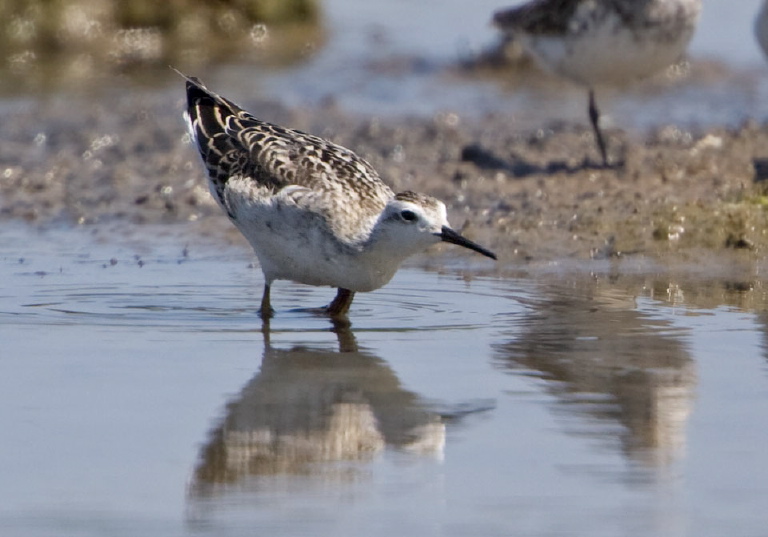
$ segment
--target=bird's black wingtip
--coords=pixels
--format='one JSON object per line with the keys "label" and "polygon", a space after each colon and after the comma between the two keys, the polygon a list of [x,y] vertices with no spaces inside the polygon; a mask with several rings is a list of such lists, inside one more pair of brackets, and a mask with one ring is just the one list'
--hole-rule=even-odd
{"label": "bird's black wingtip", "polygon": [[199,86],[202,86],[202,84],[198,78],[187,75],[178,69],[172,66],[168,67],[176,73],[186,81],[188,86],[191,84]]}
{"label": "bird's black wingtip", "polygon": [[198,77],[191,76],[187,75],[178,69],[172,66],[168,66],[186,81],[186,90],[188,94],[193,91],[198,90],[201,92],[210,96],[212,94],[202,82]]}
{"label": "bird's black wingtip", "polygon": [[197,90],[201,91],[207,94],[211,93],[206,87],[200,80],[199,78],[195,77],[186,77],[186,86],[187,92]]}
{"label": "bird's black wingtip", "polygon": [[209,99],[215,102],[217,100],[217,96],[207,88],[203,82],[197,77],[187,75],[172,66],[171,69],[181,76],[186,82],[186,90],[188,106],[190,107],[194,106],[202,100]]}

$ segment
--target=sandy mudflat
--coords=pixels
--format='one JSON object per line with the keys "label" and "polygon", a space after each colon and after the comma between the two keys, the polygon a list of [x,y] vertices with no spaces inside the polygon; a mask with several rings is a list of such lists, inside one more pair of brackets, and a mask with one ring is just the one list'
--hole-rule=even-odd
{"label": "sandy mudflat", "polygon": [[[661,260],[689,256],[693,252],[737,252],[737,256],[760,257],[768,244],[765,231],[767,197],[763,196],[761,157],[768,157],[768,128],[751,122],[737,129],[714,128],[698,133],[667,127],[639,137],[616,129],[608,131],[611,158],[624,163],[612,169],[599,168],[592,136],[586,124],[551,125],[534,132],[513,132],[504,117],[465,118],[448,112],[429,118],[385,118],[349,116],[334,108],[288,109],[275,102],[252,101],[241,103],[262,118],[323,136],[352,149],[370,161],[396,190],[421,190],[447,201],[452,225],[500,252],[503,261],[527,263],[567,258],[581,259],[636,256]],[[8,103],[0,111],[0,217],[41,225],[138,226],[144,223],[190,222],[190,232],[232,237],[232,228],[209,196],[197,155],[188,141],[181,118],[183,88],[180,82],[176,91],[118,92],[96,98],[58,97],[44,101]]]}

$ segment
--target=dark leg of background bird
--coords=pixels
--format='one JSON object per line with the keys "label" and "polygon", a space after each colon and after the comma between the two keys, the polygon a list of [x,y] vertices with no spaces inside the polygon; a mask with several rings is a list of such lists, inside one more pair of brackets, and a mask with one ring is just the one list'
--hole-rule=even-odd
{"label": "dark leg of background bird", "polygon": [[333,301],[327,306],[326,310],[329,315],[334,318],[346,315],[350,308],[355,292],[342,288],[338,288],[337,294]]}
{"label": "dark leg of background bird", "polygon": [[265,284],[260,308],[259,313],[263,320],[268,320],[274,315],[274,311],[271,306],[270,299],[270,293],[271,289],[269,284]]}
{"label": "dark leg of background bird", "polygon": [[589,94],[589,116],[594,132],[596,141],[603,161],[603,165],[607,167],[608,165],[608,160],[606,146],[599,125],[600,114],[596,104],[594,90],[590,87]]}

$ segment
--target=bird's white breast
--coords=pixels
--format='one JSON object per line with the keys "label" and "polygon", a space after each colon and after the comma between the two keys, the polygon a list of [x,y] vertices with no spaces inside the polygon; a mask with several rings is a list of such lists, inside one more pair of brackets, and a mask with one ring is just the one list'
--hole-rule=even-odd
{"label": "bird's white breast", "polygon": [[691,15],[688,22],[672,18],[672,13],[667,13],[668,19],[665,23],[663,13],[659,21],[648,21],[646,25],[639,28],[630,26],[613,11],[601,17],[586,9],[582,12],[577,10],[569,27],[569,31],[563,35],[541,34],[524,34],[520,36],[523,45],[543,67],[559,75],[588,86],[599,84],[621,84],[650,75],[670,65],[681,58],[692,36],[696,17]]}
{"label": "bird's white breast", "polygon": [[385,285],[392,277],[401,263],[402,258],[372,255],[363,249],[363,243],[349,243],[336,237],[326,224],[320,211],[314,211],[291,203],[289,198],[270,195],[244,181],[231,180],[227,192],[229,211],[234,215],[233,222],[252,245],[268,282],[279,279],[296,281],[307,285],[341,287],[355,291],[371,291]]}

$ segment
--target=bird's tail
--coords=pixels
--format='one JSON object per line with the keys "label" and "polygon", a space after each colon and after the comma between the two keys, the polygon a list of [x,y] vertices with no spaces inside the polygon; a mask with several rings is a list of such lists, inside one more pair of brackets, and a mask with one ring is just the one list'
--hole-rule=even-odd
{"label": "bird's tail", "polygon": [[227,182],[233,172],[232,167],[244,150],[239,143],[237,136],[232,134],[239,129],[238,118],[244,112],[240,107],[208,89],[199,79],[179,73],[186,81],[187,109],[184,115],[189,132],[197,147],[211,182],[212,190],[221,205],[225,206],[223,194]]}

